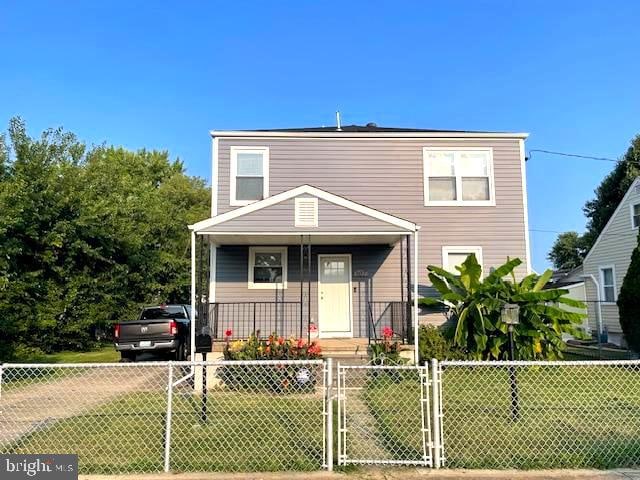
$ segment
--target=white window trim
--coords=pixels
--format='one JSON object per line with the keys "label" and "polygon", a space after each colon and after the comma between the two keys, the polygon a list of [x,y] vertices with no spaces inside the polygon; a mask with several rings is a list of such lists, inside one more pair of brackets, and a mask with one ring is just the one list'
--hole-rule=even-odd
{"label": "white window trim", "polygon": [[[616,305],[617,297],[617,287],[616,276],[615,265],[603,265],[598,267],[599,272],[600,288],[600,296],[602,305]],[[614,298],[613,302],[609,302],[605,301],[605,287],[603,271],[607,269],[612,269],[612,274]]]}
{"label": "white window trim", "polygon": [[269,147],[236,146],[230,146],[230,206],[245,206],[261,200],[240,200],[236,199],[236,187],[237,165],[237,155],[240,153],[262,153],[263,157],[263,200],[269,196]]}
{"label": "white window trim", "polygon": [[640,201],[639,203],[632,202],[631,204],[630,202],[630,216],[631,226],[632,230],[636,230],[640,227],[638,226],[634,226],[634,221],[633,223],[634,215],[634,206],[639,205],[640,205]]}
{"label": "white window trim", "polygon": [[442,246],[442,268],[448,271],[454,270],[454,273],[458,273],[453,265],[451,269],[448,260],[450,253],[458,254],[463,253],[474,253],[478,262],[482,268],[482,272],[484,276],[484,270],[482,252],[482,246]]}
{"label": "white window trim", "polygon": [[[423,147],[423,176],[424,206],[495,206],[495,195],[493,159],[493,148],[489,147],[462,147],[452,148],[430,147]],[[488,168],[489,188],[489,200],[475,200],[477,201],[462,200],[461,176],[456,173],[456,194],[460,195],[459,200],[433,201],[429,200],[429,188],[427,162],[426,157],[427,152],[451,152],[455,154],[457,152],[465,152],[470,151],[487,152],[489,157],[487,168]]]}
{"label": "white window trim", "polygon": [[[277,246],[266,246],[262,247],[249,247],[248,276],[248,289],[287,289],[287,260],[288,248],[285,246],[281,247]],[[254,283],[255,252],[277,253],[281,253],[283,274],[282,272],[282,283]]]}

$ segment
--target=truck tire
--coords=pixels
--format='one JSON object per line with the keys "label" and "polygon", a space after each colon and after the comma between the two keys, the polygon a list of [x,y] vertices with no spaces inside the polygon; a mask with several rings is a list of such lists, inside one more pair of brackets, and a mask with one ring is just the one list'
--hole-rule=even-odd
{"label": "truck tire", "polygon": [[135,362],[136,358],[136,354],[132,352],[128,352],[122,351],[121,353],[121,357],[120,362],[122,363]]}
{"label": "truck tire", "polygon": [[186,347],[184,342],[180,342],[180,343],[173,355],[173,360],[178,361],[182,361],[186,360]]}

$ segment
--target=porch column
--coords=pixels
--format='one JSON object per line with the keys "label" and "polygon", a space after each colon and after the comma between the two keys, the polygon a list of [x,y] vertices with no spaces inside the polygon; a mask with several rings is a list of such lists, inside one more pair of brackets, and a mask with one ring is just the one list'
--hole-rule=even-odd
{"label": "porch column", "polygon": [[299,277],[300,299],[300,320],[299,331],[300,333],[299,338],[302,338],[303,332],[303,313],[303,290],[304,280],[303,276],[304,264],[304,245],[303,234],[300,237],[300,248]]}
{"label": "porch column", "polygon": [[216,273],[217,251],[217,245],[213,243],[209,243],[210,254],[209,261],[209,292],[208,299],[209,305],[207,305],[207,308],[216,301]]}
{"label": "porch column", "polygon": [[415,364],[418,365],[419,359],[419,331],[418,308],[418,281],[419,277],[418,272],[419,265],[418,240],[418,234],[419,226],[414,232],[414,257],[413,280],[414,291],[413,294],[413,310],[414,332],[414,350]]}
{"label": "porch column", "polygon": [[[196,234],[194,230],[191,233],[191,302],[191,313],[192,317],[195,317],[196,307]],[[190,338],[190,343],[191,361],[195,363],[195,340],[196,332],[195,334],[196,327],[195,322],[195,318],[191,318]]]}

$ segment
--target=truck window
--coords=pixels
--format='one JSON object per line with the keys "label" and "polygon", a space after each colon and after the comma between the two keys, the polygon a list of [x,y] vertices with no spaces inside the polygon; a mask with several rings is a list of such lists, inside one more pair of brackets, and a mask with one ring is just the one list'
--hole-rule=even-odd
{"label": "truck window", "polygon": [[143,320],[160,319],[164,318],[173,319],[182,319],[186,318],[185,315],[184,310],[182,306],[168,306],[164,308],[156,307],[146,308],[142,311],[140,319]]}

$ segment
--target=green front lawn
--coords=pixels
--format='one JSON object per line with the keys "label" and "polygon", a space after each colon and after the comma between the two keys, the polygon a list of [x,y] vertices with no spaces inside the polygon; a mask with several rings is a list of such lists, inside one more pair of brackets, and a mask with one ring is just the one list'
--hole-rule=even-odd
{"label": "green front lawn", "polygon": [[619,367],[587,366],[564,366],[560,367],[528,367],[517,371],[518,402],[520,418],[514,422],[512,418],[510,381],[507,369],[446,367],[443,375],[444,440],[447,466],[470,468],[569,468],[582,467],[603,468],[630,467],[640,464],[640,372]]}
{"label": "green front lawn", "polygon": [[[174,395],[172,423],[171,470],[176,471],[243,471],[316,470],[321,467],[323,458],[322,415],[322,397],[309,395],[283,395],[218,391],[208,393],[208,422],[202,422],[200,397],[187,393]],[[84,414],[60,421],[23,439],[11,449],[17,453],[35,453],[45,451],[53,453],[78,453],[80,462],[80,472],[86,474],[101,474],[161,471],[163,467],[164,437],[166,422],[166,394],[140,392],[127,395]]]}
{"label": "green front lawn", "polygon": [[[421,417],[421,388],[418,370],[390,371],[376,372],[376,376],[371,375],[371,379],[362,391],[362,395],[372,417],[376,423],[378,432],[376,441],[384,450],[386,454],[386,460],[401,460],[419,462],[423,457],[423,447]],[[368,449],[360,446],[359,450],[366,454]],[[349,402],[347,398],[347,414],[349,415]],[[347,444],[355,438],[350,439],[348,433]],[[356,455],[360,452],[353,451]]]}
{"label": "green front lawn", "polygon": [[[519,419],[513,421],[511,405],[511,383],[507,369],[491,367],[448,367],[443,370],[443,421],[445,466],[452,468],[608,468],[640,466],[640,372],[618,367],[569,367],[529,367],[517,371]],[[415,398],[419,395],[415,383],[382,381],[372,382],[365,396],[371,412],[376,419],[380,434],[392,451],[415,456],[419,451],[421,439],[418,428],[419,404],[408,400],[410,395]]]}

